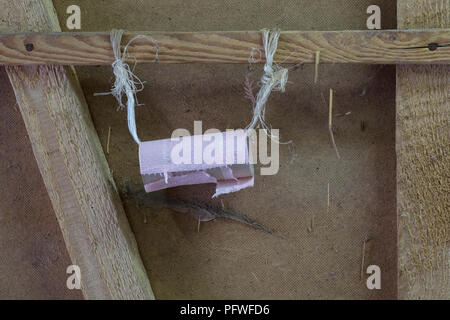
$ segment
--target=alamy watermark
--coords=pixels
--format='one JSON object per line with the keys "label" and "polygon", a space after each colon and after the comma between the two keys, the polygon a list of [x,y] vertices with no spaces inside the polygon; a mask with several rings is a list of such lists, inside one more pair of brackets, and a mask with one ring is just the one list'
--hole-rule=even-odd
{"label": "alamy watermark", "polygon": [[381,29],[381,10],[379,6],[377,5],[370,5],[367,9],[367,14],[371,14],[370,15],[367,20],[367,28],[370,30],[377,30]]}
{"label": "alamy watermark", "polygon": [[366,285],[369,290],[371,290],[375,289],[380,290],[381,288],[381,270],[379,266],[375,265],[369,265],[367,269],[367,274],[369,274],[369,276],[366,281]]}
{"label": "alamy watermark", "polygon": [[71,265],[67,267],[66,273],[70,275],[67,279],[66,284],[68,289],[71,290],[75,289],[80,290],[81,288],[81,271],[79,266],[77,265]]}
{"label": "alamy watermark", "polygon": [[69,30],[80,30],[81,28],[81,10],[79,6],[77,5],[71,5],[66,9],[66,13],[70,16],[67,18],[66,25]]}
{"label": "alamy watermark", "polygon": [[[279,129],[272,129],[269,136],[266,129],[261,129],[257,130],[253,129],[246,130],[242,129],[227,129],[224,133],[216,129],[208,129],[203,134],[202,121],[194,121],[194,133],[193,137],[188,129],[176,129],[172,134],[171,140],[176,142],[175,146],[171,149],[170,156],[171,163],[179,165],[186,164],[204,164],[221,166],[235,164],[261,164],[260,175],[274,175],[278,173],[279,169]],[[270,140],[270,156],[268,150],[268,143]]]}

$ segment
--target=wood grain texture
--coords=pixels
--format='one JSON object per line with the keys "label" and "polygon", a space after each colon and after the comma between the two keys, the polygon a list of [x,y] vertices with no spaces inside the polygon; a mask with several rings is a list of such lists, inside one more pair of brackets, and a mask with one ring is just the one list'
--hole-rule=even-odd
{"label": "wood grain texture", "polygon": [[[449,261],[450,225],[450,66],[397,66],[397,140],[396,144],[397,154],[397,184],[398,236],[399,299],[450,299],[450,265]],[[446,28],[450,27],[450,0],[398,0],[398,23],[400,28],[431,28],[435,27]]]}
{"label": "wood grain texture", "polygon": [[[48,65],[46,66],[8,67],[7,71],[31,141],[34,153],[62,232],[72,263],[80,266],[82,290],[86,299],[150,299],[154,298],[146,273],[140,258],[134,236],[129,225],[89,113],[85,99],[72,68],[60,66]],[[0,2],[0,17],[5,29],[21,31],[61,31],[51,1],[18,0]]]}
{"label": "wood grain texture", "polygon": [[[355,63],[378,64],[419,63],[431,64],[435,63],[446,64],[450,63],[450,47],[440,48],[432,52],[427,48],[410,48],[425,46],[431,43],[450,43],[450,28],[445,30],[415,31],[380,30],[372,31],[333,31],[329,32],[311,31],[289,31],[281,33],[275,61],[279,63],[314,63],[316,52],[320,51],[320,63]],[[16,65],[37,64],[86,65],[98,65],[111,64],[114,60],[109,34],[105,32],[94,33],[68,33],[48,34],[44,33],[12,34],[0,34],[0,64]],[[163,63],[247,63],[253,49],[255,63],[265,62],[261,33],[256,31],[243,31],[239,32],[173,32],[169,33],[155,32],[138,32],[126,33],[122,41],[123,46],[138,34],[150,36],[156,41],[159,47],[157,61]],[[130,62],[154,62],[156,50],[153,43],[146,38],[134,41],[129,49]],[[31,44],[34,49],[29,52]]]}

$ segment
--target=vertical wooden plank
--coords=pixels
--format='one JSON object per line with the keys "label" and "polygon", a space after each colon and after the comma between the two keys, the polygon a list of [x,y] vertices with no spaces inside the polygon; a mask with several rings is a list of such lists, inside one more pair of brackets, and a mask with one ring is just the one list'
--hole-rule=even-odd
{"label": "vertical wooden plank", "polygon": [[[398,244],[399,289],[398,294],[400,299],[450,299],[450,267],[449,263],[450,223],[450,66],[397,66],[397,122],[396,126],[397,172]],[[432,28],[448,28],[450,24],[450,0],[398,0],[398,26],[405,29]]]}
{"label": "vertical wooden plank", "polygon": [[[49,65],[51,66],[8,67],[7,71],[15,93],[32,145],[35,156],[63,234],[68,251],[73,263],[81,268],[81,283],[84,296],[88,299],[150,299],[154,298],[148,279],[139,254],[134,236],[129,225],[89,113],[87,105],[73,69]],[[15,1],[4,1],[0,3],[0,14],[2,30],[19,31],[61,31],[51,0],[17,0]]]}

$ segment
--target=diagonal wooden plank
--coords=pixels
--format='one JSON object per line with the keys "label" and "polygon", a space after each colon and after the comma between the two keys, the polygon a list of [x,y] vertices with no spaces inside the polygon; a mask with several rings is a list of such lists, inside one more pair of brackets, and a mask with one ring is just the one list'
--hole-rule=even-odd
{"label": "diagonal wooden plank", "polygon": [[[399,299],[450,299],[450,247],[450,81],[450,66],[397,66],[397,139],[396,143],[397,155],[397,187],[398,235]],[[398,28],[448,28],[450,24],[450,0],[398,0]]]}
{"label": "diagonal wooden plank", "polygon": [[[32,145],[35,156],[63,234],[68,251],[73,263],[81,268],[81,283],[84,296],[88,299],[150,299],[154,298],[146,273],[139,255],[136,243],[125,214],[89,113],[87,105],[73,69],[60,66],[46,65],[47,66],[8,67],[7,71],[15,93]],[[29,31],[60,31],[59,26],[51,0],[17,0],[15,1],[1,1],[0,6],[0,15],[4,30]]]}

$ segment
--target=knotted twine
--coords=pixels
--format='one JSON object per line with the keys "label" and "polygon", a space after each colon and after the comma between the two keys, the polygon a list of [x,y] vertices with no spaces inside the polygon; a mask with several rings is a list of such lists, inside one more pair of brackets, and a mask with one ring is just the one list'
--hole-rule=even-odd
{"label": "knotted twine", "polygon": [[279,91],[284,92],[288,77],[288,69],[282,67],[273,63],[274,56],[277,49],[279,36],[280,36],[280,30],[274,30],[262,29],[263,44],[266,58],[266,62],[264,68],[264,73],[260,81],[261,87],[256,97],[256,102],[254,108],[254,113],[252,121],[247,127],[247,129],[253,129],[258,125],[269,132],[269,136],[273,138],[265,121],[266,103],[272,91]]}
{"label": "knotted twine", "polygon": [[94,95],[104,95],[111,94],[115,97],[119,104],[120,108],[125,108],[122,98],[125,93],[127,100],[127,118],[129,131],[137,144],[141,143],[137,133],[135,117],[135,107],[137,100],[136,93],[142,91],[144,87],[144,83],[135,75],[129,65],[125,62],[127,58],[127,51],[132,42],[138,39],[147,39],[152,42],[155,48],[155,62],[157,61],[159,48],[157,42],[152,37],[143,35],[138,35],[131,39],[125,47],[123,53],[121,51],[121,42],[124,31],[122,30],[111,30],[110,38],[114,54],[115,60],[112,65],[115,77],[115,81],[111,92],[96,94]]}
{"label": "knotted twine", "polygon": [[[100,95],[111,94],[115,97],[119,104],[120,108],[125,108],[122,99],[124,93],[127,98],[127,118],[129,131],[137,144],[141,143],[137,133],[135,117],[136,93],[142,91],[144,87],[144,83],[135,75],[129,65],[125,62],[127,58],[127,51],[132,42],[138,39],[147,39],[153,43],[155,48],[155,62],[157,61],[159,48],[157,43],[151,36],[139,35],[133,38],[125,47],[122,54],[120,46],[124,30],[112,30],[110,36],[115,59],[112,65],[115,77],[115,81],[111,92],[107,93],[95,94]],[[253,117],[246,129],[254,129],[258,124],[268,132],[270,137],[273,138],[265,121],[265,114],[267,101],[272,91],[279,91],[284,92],[286,84],[288,80],[288,69],[284,68],[279,65],[273,63],[274,56],[277,49],[280,30],[274,30],[262,29],[263,45],[266,58],[266,62],[264,68],[264,73],[260,81],[261,87],[256,97]]]}

